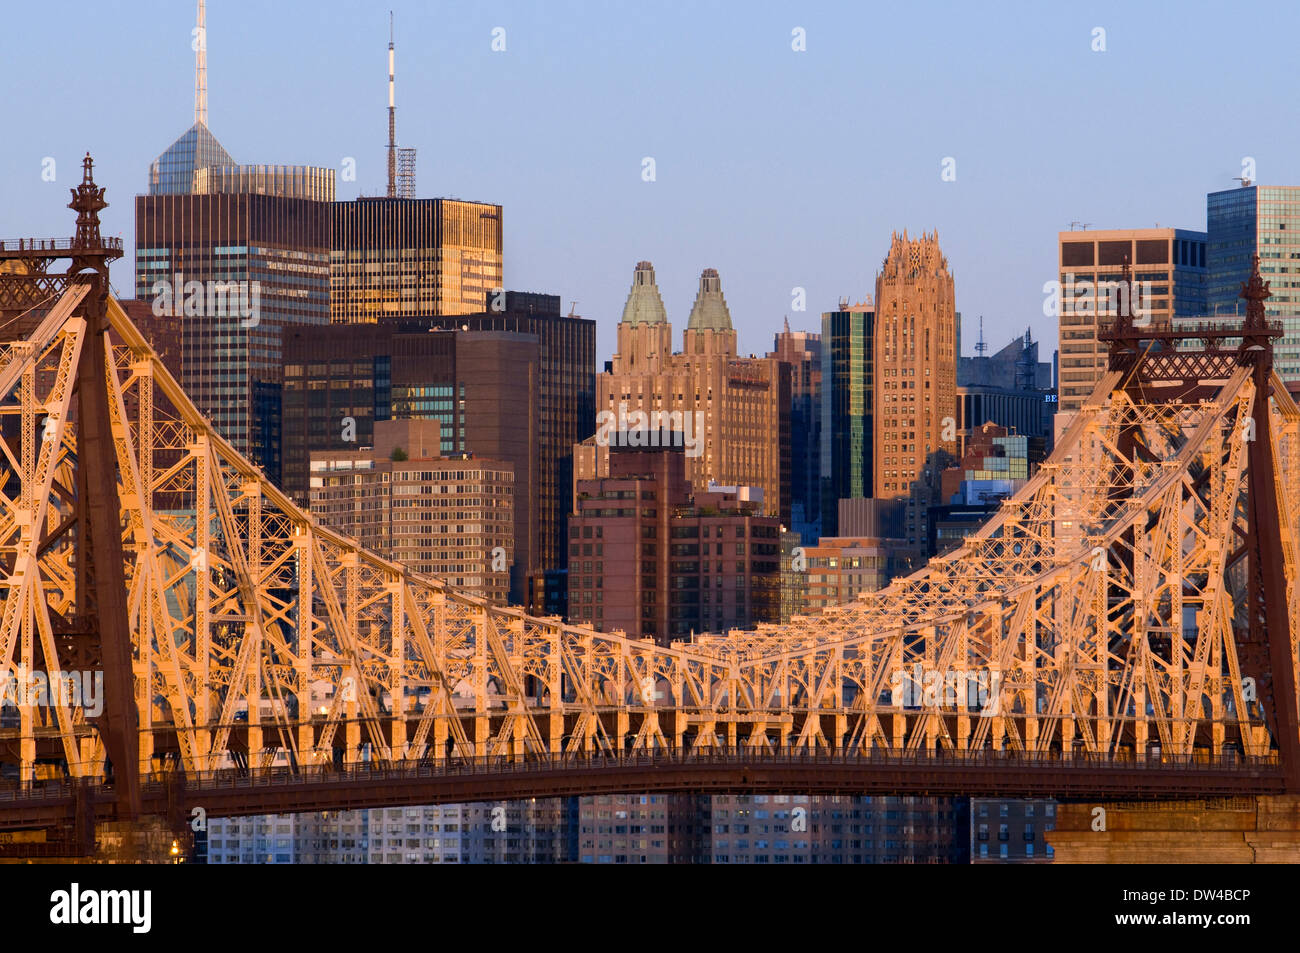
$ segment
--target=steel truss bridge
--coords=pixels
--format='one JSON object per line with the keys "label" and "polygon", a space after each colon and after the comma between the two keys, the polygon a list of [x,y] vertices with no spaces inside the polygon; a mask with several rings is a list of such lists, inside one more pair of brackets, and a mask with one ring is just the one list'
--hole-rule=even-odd
{"label": "steel truss bridge", "polygon": [[60,697],[43,706],[22,697],[0,709],[0,827],[15,828],[187,812],[192,803],[224,815],[624,791],[978,794],[1138,797],[1300,792],[1296,681],[1300,412],[1272,369],[1272,343],[1282,332],[1263,318],[1267,286],[1253,274],[1245,322],[1172,329],[1121,314],[1106,334],[1110,369],[1031,481],[959,549],[855,603],[778,624],[662,645],[498,607],[372,553],[299,509],[210,426],[109,291],[107,266],[122,246],[98,235],[103,196],[86,157],[84,182],[72,194],[79,225],[73,241],[0,244],[0,414],[0,670],[11,676],[102,670],[105,708],[97,717]]}

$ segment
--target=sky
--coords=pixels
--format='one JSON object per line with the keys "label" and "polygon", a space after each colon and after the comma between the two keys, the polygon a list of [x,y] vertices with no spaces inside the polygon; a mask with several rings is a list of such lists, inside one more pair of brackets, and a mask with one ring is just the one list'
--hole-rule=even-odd
{"label": "sky", "polygon": [[[743,353],[766,353],[787,315],[793,329],[819,330],[821,312],[870,295],[893,231],[936,231],[954,277],[964,353],[973,353],[979,316],[994,351],[1027,328],[1054,350],[1056,322],[1043,314],[1044,284],[1056,275],[1057,232],[1072,226],[1205,228],[1205,193],[1234,187],[1249,158],[1261,184],[1300,184],[1296,41],[1300,31],[1300,4],[1096,3],[633,2],[209,1],[207,7],[209,127],[238,163],[356,165],[356,181],[338,181],[338,198],[382,193],[386,180],[388,11],[396,19],[398,143],[418,148],[417,193],[503,204],[505,287],[561,295],[564,309],[598,321],[598,363],[609,358],[636,262],[652,261],[678,347],[703,268],[717,268]],[[5,4],[0,46],[0,238],[62,236],[74,231],[67,202],[88,149],[111,206],[103,215],[105,233],[125,237],[129,254],[112,272],[120,296],[131,296],[132,196],[145,191],[148,164],[194,122],[194,1],[69,2]],[[806,310],[796,310],[795,289],[805,289]]]}

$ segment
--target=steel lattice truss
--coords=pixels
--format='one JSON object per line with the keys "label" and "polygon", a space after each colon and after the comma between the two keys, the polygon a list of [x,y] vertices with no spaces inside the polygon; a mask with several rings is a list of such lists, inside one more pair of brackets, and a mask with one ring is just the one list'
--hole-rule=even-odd
{"label": "steel lattice truss", "polygon": [[[559,753],[733,747],[795,750],[988,751],[1146,759],[1157,743],[1163,758],[1230,751],[1265,757],[1277,749],[1254,683],[1267,674],[1243,668],[1245,576],[1237,557],[1248,520],[1248,452],[1257,389],[1243,367],[1200,402],[1135,401],[1112,371],[1031,482],[959,550],[859,601],[792,622],[662,647],[497,607],[377,556],[298,509],[212,429],[111,298],[106,394],[117,461],[142,776],[240,766],[257,772],[286,757],[294,765],[482,758],[545,759]],[[84,289],[73,286],[31,335],[0,350],[0,410],[7,424],[0,502],[0,550],[6,568],[0,662],[10,674],[65,666],[78,637],[75,612],[86,566],[79,564],[77,447],[72,386],[89,325],[75,313]],[[52,761],[75,777],[103,777],[106,751],[97,726],[76,706],[23,704],[0,734],[12,739],[25,780]],[[1293,666],[1299,614],[1295,542],[1300,515],[1300,410],[1277,385],[1269,409],[1285,558]]]}

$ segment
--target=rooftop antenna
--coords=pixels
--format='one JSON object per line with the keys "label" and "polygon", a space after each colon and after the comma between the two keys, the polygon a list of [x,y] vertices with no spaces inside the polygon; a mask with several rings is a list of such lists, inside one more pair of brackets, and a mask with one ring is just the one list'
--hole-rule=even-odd
{"label": "rooftop antenna", "polygon": [[1086,230],[1094,223],[1085,223],[1078,221],[1072,221],[1070,224],[1070,230],[1072,231],[1076,230],[1076,226],[1080,226],[1080,230]]}
{"label": "rooftop antenna", "polygon": [[195,108],[195,124],[207,125],[206,55],[205,0],[197,0],[197,25],[195,33],[196,45]]}
{"label": "rooftop antenna", "polygon": [[397,174],[395,128],[395,57],[393,37],[393,15],[390,9],[390,42],[388,48],[388,135],[387,168],[388,175],[387,196],[393,199],[397,194]]}
{"label": "rooftop antenna", "polygon": [[1248,177],[1239,176],[1237,177],[1233,177],[1233,179],[1241,182],[1241,187],[1244,188],[1250,187],[1252,184],[1252,180]]}
{"label": "rooftop antenna", "polygon": [[983,320],[982,315],[979,318],[979,337],[974,349],[979,357],[983,357],[987,350],[988,346],[984,339],[983,330]]}

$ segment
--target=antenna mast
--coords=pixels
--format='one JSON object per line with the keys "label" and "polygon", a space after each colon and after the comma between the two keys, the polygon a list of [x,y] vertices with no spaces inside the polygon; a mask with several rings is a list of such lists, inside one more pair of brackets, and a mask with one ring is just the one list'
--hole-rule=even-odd
{"label": "antenna mast", "polygon": [[395,58],[393,38],[393,14],[390,10],[390,42],[388,48],[388,73],[389,77],[388,94],[389,103],[388,112],[388,137],[387,168],[388,174],[387,197],[394,198],[397,194],[397,176],[395,126]]}
{"label": "antenna mast", "polygon": [[195,32],[196,65],[195,84],[195,123],[207,125],[206,51],[205,0],[197,0],[197,26]]}

